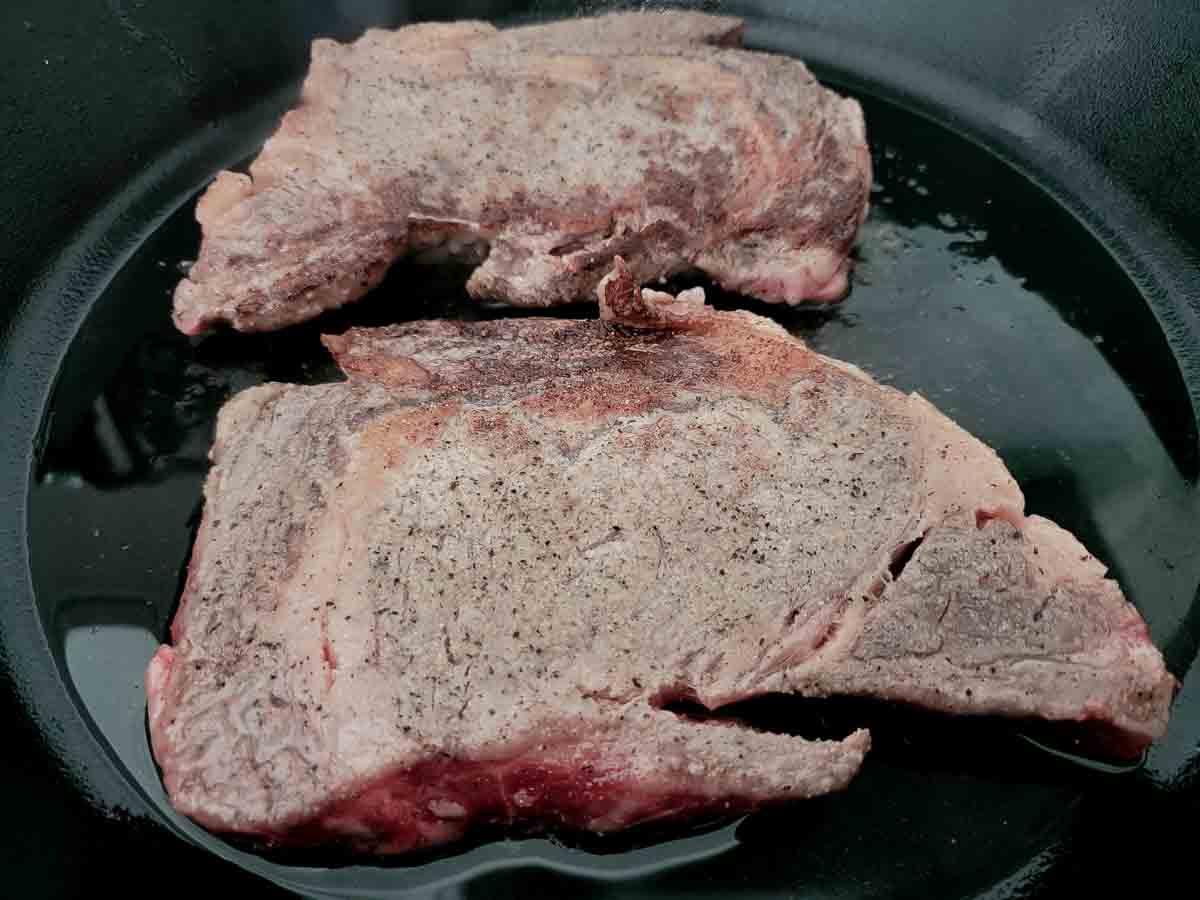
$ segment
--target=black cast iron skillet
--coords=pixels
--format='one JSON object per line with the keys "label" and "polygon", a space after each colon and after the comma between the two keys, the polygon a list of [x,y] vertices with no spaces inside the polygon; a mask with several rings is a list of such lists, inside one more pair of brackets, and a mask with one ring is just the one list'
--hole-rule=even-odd
{"label": "black cast iron skillet", "polygon": [[[242,890],[334,896],[973,896],[1026,896],[1135,888],[1192,872],[1187,843],[1200,803],[1200,628],[1196,410],[1200,407],[1200,280],[1196,266],[1200,14],[1151,2],[961,4],[957,1],[721,4],[748,19],[748,44],[806,58],[823,78],[864,100],[878,180],[850,300],[832,314],[758,307],[823,351],[859,364],[900,388],[917,389],[1000,452],[1026,491],[1030,510],[1055,517],[1111,565],[1183,683],[1169,734],[1138,767],[1101,766],[1079,757],[1070,741],[1010,723],[949,721],[870,704],[759,701],[739,712],[762,726],[816,736],[871,724],[877,743],[867,767],[845,794],[682,834],[643,833],[578,845],[550,839],[484,841],[445,855],[376,865],[310,855],[270,856],[214,838],[169,811],[145,744],[141,670],[171,614],[196,516],[214,412],[231,391],[266,379],[312,381],[331,376],[316,335],[350,325],[435,315],[500,316],[464,301],[461,272],[400,265],[368,300],[318,323],[269,336],[184,340],[168,324],[169,294],[197,243],[192,201],[214,171],[250,157],[294,96],[312,36],[355,37],[366,25],[474,15],[509,20],[574,12],[551,4],[369,2],[188,5],[42,2],[8,4],[0,17],[0,633],[4,741],[0,743],[0,780],[8,816],[0,847],[6,895],[81,896],[112,885],[126,895]],[[717,291],[718,305],[746,305]]]}

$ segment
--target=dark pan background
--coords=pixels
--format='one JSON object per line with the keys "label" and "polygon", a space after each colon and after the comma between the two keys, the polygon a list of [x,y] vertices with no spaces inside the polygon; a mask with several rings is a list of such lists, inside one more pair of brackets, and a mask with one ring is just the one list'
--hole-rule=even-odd
{"label": "dark pan background", "polygon": [[[268,898],[274,889],[141,820],[98,813],[94,799],[121,791],[94,747],[71,744],[81,725],[68,712],[36,704],[40,680],[55,676],[28,662],[41,652],[39,634],[16,627],[6,611],[25,601],[29,589],[23,521],[33,445],[21,436],[40,415],[44,398],[24,390],[26,372],[56,362],[96,287],[87,274],[110,271],[137,244],[143,227],[168,211],[112,202],[133,181],[150,179],[155,190],[129,196],[181,196],[217,166],[214,149],[246,110],[272,95],[285,102],[306,68],[309,42],[316,35],[353,38],[368,24],[395,24],[414,19],[547,14],[576,7],[546,3],[230,0],[178,3],[131,0],[9,0],[0,11],[0,524],[0,792],[6,814],[0,827],[0,895],[75,898],[109,887],[125,897],[167,892],[189,896],[241,889]],[[1111,248],[1116,248],[1174,345],[1195,407],[1200,396],[1200,359],[1183,351],[1200,343],[1200,4],[1127,0],[964,3],[960,0],[844,0],[707,5],[797,23],[811,33],[809,59],[864,89],[878,83],[949,125],[1008,152],[1019,167],[1038,173]],[[1172,876],[1186,885],[1195,871],[1194,830],[1200,808],[1200,758],[1193,735],[1166,745],[1174,776],[1152,791],[1117,788],[1079,812],[1071,839],[1036,865],[1010,896],[1057,896],[1069,891],[1143,890]],[[569,883],[548,874],[525,873],[492,880],[479,896],[557,896]],[[1176,709],[1194,719],[1200,704],[1200,669],[1194,661]],[[28,340],[29,305],[53,302],[55,321]],[[186,156],[170,156],[185,135],[193,137]],[[575,883],[578,896],[600,895]]]}

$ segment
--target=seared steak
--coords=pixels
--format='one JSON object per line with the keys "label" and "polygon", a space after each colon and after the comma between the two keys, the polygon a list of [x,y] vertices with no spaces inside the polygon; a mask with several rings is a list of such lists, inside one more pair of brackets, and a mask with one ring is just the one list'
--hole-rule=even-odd
{"label": "seared steak", "polygon": [[1022,494],[995,454],[919,398],[878,385],[856,368],[815,354],[771,322],[747,313],[711,311],[697,292],[675,297],[639,290],[620,263],[599,288],[605,322],[532,319],[485,322],[422,322],[325,338],[350,381],[318,386],[265,385],[240,393],[221,411],[204,512],[170,646],[161,647],[146,673],[153,748],[174,805],[208,827],[295,844],[344,839],[359,847],[391,853],[453,840],[479,821],[608,831],[653,819],[737,811],[839,789],[856,773],[869,744],[865,731],[822,743],[678,716],[663,707],[683,698],[713,710],[764,693],[885,697],[947,712],[1092,722],[1137,751],[1164,731],[1174,684],[1136,611],[1077,540],[1044,518],[1024,516]]}
{"label": "seared steak", "polygon": [[223,322],[241,330],[268,330],[303,321],[365,294],[401,254],[479,262],[467,286],[472,295],[527,306],[547,306],[588,298],[616,254],[622,254],[641,282],[686,269],[700,269],[728,288],[771,301],[836,300],[847,289],[847,253],[868,205],[870,166],[860,106],[821,87],[800,61],[738,49],[740,21],[679,11],[630,13],[501,31],[479,22],[413,25],[392,32],[373,30],[349,46],[318,39],[300,105],[288,114],[247,175],[222,172],[196,208],[204,235],[198,260],[175,293],[175,322],[190,334]]}

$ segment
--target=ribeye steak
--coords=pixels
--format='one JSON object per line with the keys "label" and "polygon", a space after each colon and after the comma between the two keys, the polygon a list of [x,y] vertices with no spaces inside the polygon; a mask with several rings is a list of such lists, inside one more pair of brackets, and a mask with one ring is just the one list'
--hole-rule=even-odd
{"label": "ribeye steak", "polygon": [[771,301],[836,300],[846,291],[847,254],[868,204],[870,164],[860,106],[820,86],[800,61],[740,49],[741,22],[733,19],[678,11],[629,13],[500,31],[480,22],[412,25],[395,31],[371,30],[351,45],[316,40],[300,104],[287,115],[247,174],[221,173],[196,208],[204,234],[198,260],[175,293],[175,322],[188,334],[225,322],[240,330],[269,330],[302,321],[365,294],[401,254],[479,262],[467,287],[473,295],[530,307],[587,299],[619,253],[642,282],[685,269],[699,269],[729,288]]}
{"label": "ribeye steak", "polygon": [[880,386],[854,367],[814,354],[772,322],[747,313],[711,311],[698,290],[674,297],[638,289],[621,263],[600,286],[603,321],[421,322],[325,338],[350,381],[316,386],[263,385],[240,393],[221,411],[205,505],[179,613],[147,676],[152,744],[174,805],[207,826],[293,844],[339,839],[386,853],[452,841],[478,821],[609,831],[648,820],[745,809],[839,789],[855,774],[869,745],[866,731],[823,742],[679,716],[663,706],[682,699],[713,709],[763,693],[890,698],[945,712],[1091,722],[1138,750],[1164,731],[1174,683],[1137,612],[1077,539],[1045,519],[1024,515],[1022,494],[995,454],[918,397]]}

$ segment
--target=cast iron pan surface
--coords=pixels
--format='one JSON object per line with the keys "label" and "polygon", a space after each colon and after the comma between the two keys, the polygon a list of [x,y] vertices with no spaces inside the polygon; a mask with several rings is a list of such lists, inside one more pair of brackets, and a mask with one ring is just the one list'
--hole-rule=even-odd
{"label": "cast iron pan surface", "polygon": [[[1109,767],[1078,757],[1064,737],[993,721],[953,721],[866,703],[754,701],[740,712],[762,726],[817,737],[871,725],[876,748],[846,793],[680,834],[644,832],[607,840],[493,839],[434,856],[372,864],[311,854],[273,855],[215,838],[171,812],[146,744],[142,670],[172,615],[195,525],[215,412],[230,393],[268,379],[311,383],[336,376],[316,339],[322,331],[415,318],[505,316],[465,300],[464,272],[399,264],[369,299],[315,323],[272,335],[185,339],[169,325],[170,292],[199,244],[193,200],[215,170],[250,158],[294,97],[313,35],[353,38],[366,25],[469,15],[511,20],[571,10],[469,2],[456,7],[346,1],[332,6],[212,3],[171,10],[134,3],[9,5],[0,24],[0,255],[0,663],[5,739],[0,745],[0,781],[8,812],[0,858],[14,895],[80,896],[108,883],[128,895],[233,890],[326,897],[667,896],[1052,896],[1064,891],[1146,887],[1146,879],[1190,874],[1191,859],[1179,852],[1196,819],[1200,762],[1200,573],[1197,415],[1200,381],[1196,134],[1200,16],[1139,3],[969,6],[956,3],[722,4],[748,19],[747,44],[804,57],[823,79],[863,100],[878,180],[849,300],[831,313],[756,306],[822,352],[857,363],[885,382],[921,392],[1000,453],[1025,490],[1030,511],[1056,518],[1110,565],[1183,683],[1169,733],[1139,766]],[[710,291],[717,306],[749,305],[739,297]]]}

